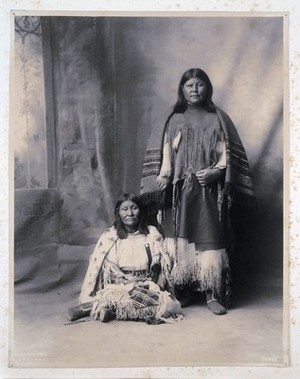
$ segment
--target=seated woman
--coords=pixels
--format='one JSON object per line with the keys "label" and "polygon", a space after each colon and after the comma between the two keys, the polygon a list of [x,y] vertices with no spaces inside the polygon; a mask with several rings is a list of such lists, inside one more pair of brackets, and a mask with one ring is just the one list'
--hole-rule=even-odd
{"label": "seated woman", "polygon": [[114,318],[122,320],[143,320],[150,323],[169,322],[179,319],[178,315],[182,312],[180,304],[170,293],[164,290],[166,281],[161,273],[168,272],[170,265],[170,260],[164,248],[163,237],[154,226],[146,225],[144,215],[139,198],[132,194],[123,194],[117,201],[115,208],[115,221],[112,227],[105,231],[100,238],[90,258],[87,272],[82,287],[79,299],[79,306],[70,308],[68,312],[68,319],[73,321],[82,317],[90,316],[94,319],[106,322]]}

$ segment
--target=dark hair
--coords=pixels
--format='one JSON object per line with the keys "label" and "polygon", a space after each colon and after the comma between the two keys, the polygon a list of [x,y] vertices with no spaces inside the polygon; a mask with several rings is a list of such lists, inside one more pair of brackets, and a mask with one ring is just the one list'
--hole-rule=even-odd
{"label": "dark hair", "polygon": [[213,87],[211,82],[206,72],[199,68],[191,68],[184,72],[179,83],[178,90],[178,99],[175,105],[171,114],[168,119],[169,120],[171,116],[175,113],[184,113],[187,108],[187,101],[184,96],[182,88],[185,83],[192,78],[197,78],[205,82],[207,86],[207,95],[205,101],[204,106],[209,113],[215,111],[215,105],[212,100],[213,91]]}
{"label": "dark hair", "polygon": [[128,232],[127,232],[123,223],[121,220],[120,216],[119,211],[121,204],[125,202],[126,201],[131,201],[135,203],[139,209],[140,211],[138,228],[139,232],[146,235],[149,234],[148,225],[147,227],[146,219],[146,215],[139,197],[132,193],[125,193],[121,195],[120,195],[118,199],[117,200],[114,211],[115,217],[114,227],[116,228],[118,237],[121,239],[126,239],[128,235]]}

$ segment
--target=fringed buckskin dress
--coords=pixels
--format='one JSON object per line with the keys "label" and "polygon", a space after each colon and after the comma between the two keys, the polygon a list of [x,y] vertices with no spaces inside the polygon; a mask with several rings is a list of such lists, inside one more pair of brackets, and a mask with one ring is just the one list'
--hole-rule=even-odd
{"label": "fringed buckskin dress", "polygon": [[[212,291],[224,304],[228,303],[230,290],[230,279],[229,262],[226,250],[226,238],[229,216],[228,210],[234,203],[252,208],[256,206],[255,196],[249,171],[249,167],[245,151],[234,125],[226,113],[217,107],[213,112],[198,106],[189,105],[184,113],[174,113],[169,119],[164,130],[157,127],[152,131],[146,152],[142,175],[141,196],[145,204],[153,211],[163,208],[163,217],[162,224],[165,232],[167,249],[173,258],[174,262],[172,273],[172,278],[174,286],[196,286],[202,291]],[[219,171],[218,179],[206,186],[201,186],[196,176],[197,171],[207,168],[215,169]],[[156,176],[168,177],[172,186],[171,193],[167,191],[161,192],[155,185]],[[167,206],[170,202],[172,210]]]}
{"label": "fringed buckskin dress", "polygon": [[167,271],[170,264],[170,258],[166,255],[162,236],[155,227],[149,225],[149,234],[143,234],[138,231],[134,233],[128,233],[127,239],[119,239],[115,227],[111,227],[102,234],[90,258],[87,272],[82,287],[79,299],[79,304],[92,302],[94,312],[103,307],[110,309],[116,314],[116,319],[123,320],[151,320],[172,322],[181,318],[175,317],[181,314],[180,303],[168,292],[162,290],[163,282],[154,283],[149,275],[152,266],[159,263],[162,267],[162,271]]}
{"label": "fringed buckskin dress", "polygon": [[208,168],[223,170],[226,168],[226,154],[225,139],[216,112],[208,112],[203,108],[189,105],[185,113],[175,114],[170,119],[165,133],[163,161],[160,175],[165,176],[171,175],[173,180],[173,233],[177,239],[175,247],[172,240],[167,240],[169,250],[178,255],[177,264],[173,271],[174,284],[192,284],[197,283],[201,290],[211,290],[219,294],[221,290],[222,272],[229,269],[228,259],[225,248],[226,244],[225,221],[221,211],[222,203],[222,193],[224,186],[224,177],[221,173],[220,179],[206,186],[201,186],[196,176],[196,172]]}

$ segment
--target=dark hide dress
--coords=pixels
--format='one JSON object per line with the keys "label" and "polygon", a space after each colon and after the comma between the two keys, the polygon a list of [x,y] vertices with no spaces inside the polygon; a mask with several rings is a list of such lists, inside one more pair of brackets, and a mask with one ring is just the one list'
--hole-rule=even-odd
{"label": "dark hide dress", "polygon": [[[164,215],[163,226],[164,234],[166,238],[167,248],[174,260],[171,276],[175,286],[188,286],[197,284],[202,291],[209,290],[213,291],[224,304],[229,302],[230,296],[230,275],[228,258],[225,249],[226,245],[225,236],[230,235],[231,221],[231,210],[233,206],[238,206],[248,209],[256,209],[256,200],[246,153],[237,131],[230,117],[217,106],[214,111],[209,112],[202,108],[189,106],[187,110],[182,113],[172,113],[164,127],[163,123],[154,125],[148,142],[142,171],[141,190],[140,198],[149,218],[156,217],[158,211],[162,210]],[[218,180],[204,187],[199,184],[195,173],[202,169],[215,167],[215,165],[224,167]],[[167,175],[171,181],[166,191],[161,191],[156,182],[158,175]],[[211,260],[203,261],[207,256],[205,250],[212,254],[215,259],[212,268]]]}
{"label": "dark hide dress", "polygon": [[[220,180],[204,187],[200,185],[195,175],[197,171],[215,166],[221,157],[224,138],[216,113],[208,112],[204,109],[190,106],[185,113],[174,115],[170,120],[166,131],[167,141],[170,145],[171,149],[171,155],[172,169],[174,176],[175,204],[173,204],[173,209],[176,219],[175,228],[178,229],[173,231],[173,237],[175,232],[178,237],[186,238],[190,243],[195,242],[201,250],[220,249],[225,247],[225,225],[222,219],[218,203],[219,193],[224,188],[224,176]],[[164,225],[170,222],[166,219]],[[167,226],[165,230],[171,230]],[[177,137],[178,142],[174,143]]]}
{"label": "dark hide dress", "polygon": [[181,204],[178,205],[179,209],[179,220],[178,237],[186,238],[190,243],[193,242],[202,250],[220,249],[225,247],[225,224],[220,217],[217,204],[218,192],[217,185],[213,184],[206,188],[202,187],[198,182],[197,178],[193,175],[182,191],[181,196]]}

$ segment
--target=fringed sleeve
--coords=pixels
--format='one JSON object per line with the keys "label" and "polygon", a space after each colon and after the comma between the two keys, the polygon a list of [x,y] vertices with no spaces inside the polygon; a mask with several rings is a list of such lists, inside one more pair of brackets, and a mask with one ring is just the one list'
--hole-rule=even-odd
{"label": "fringed sleeve", "polygon": [[238,133],[230,117],[218,107],[216,111],[219,119],[220,124],[225,136],[226,152],[226,169],[224,193],[228,200],[229,207],[234,203],[240,206],[249,208],[255,210],[257,206],[255,193],[253,185],[247,156],[245,150]]}
{"label": "fringed sleeve", "polygon": [[149,226],[149,235],[147,236],[147,240],[150,246],[150,249],[152,258],[152,262],[151,267],[155,264],[160,263],[161,259],[162,249],[163,251],[163,237],[159,232],[154,226]]}
{"label": "fringed sleeve", "polygon": [[117,266],[117,264],[110,260],[110,256],[104,260],[102,268],[102,279],[103,289],[106,285],[111,284],[125,284],[128,280],[132,279],[129,275],[125,275],[123,271]]}
{"label": "fringed sleeve", "polygon": [[163,278],[161,278],[161,282],[159,283],[162,287],[164,286],[160,283],[165,280],[163,279],[169,277],[172,265],[170,256],[167,250],[165,241],[163,237],[155,227],[151,226],[149,228],[150,233],[148,238],[151,242],[152,263],[152,267],[155,263],[159,263],[161,267],[161,271]]}
{"label": "fringed sleeve", "polygon": [[79,303],[83,303],[88,302],[93,300],[97,290],[101,287],[101,271],[105,257],[111,248],[115,243],[117,236],[114,228],[110,228],[102,234],[98,241],[92,254],[89,259],[89,263],[88,267],[81,290],[79,298]]}

